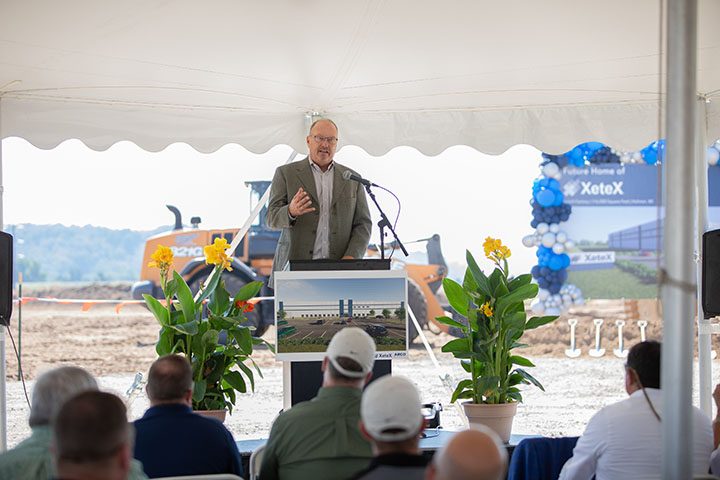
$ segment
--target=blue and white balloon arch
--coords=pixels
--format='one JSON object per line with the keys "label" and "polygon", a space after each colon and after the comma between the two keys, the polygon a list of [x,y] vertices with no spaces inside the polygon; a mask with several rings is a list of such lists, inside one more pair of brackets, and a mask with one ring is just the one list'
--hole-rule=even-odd
{"label": "blue and white balloon arch", "polygon": [[[567,282],[568,275],[567,270],[571,262],[568,252],[575,244],[562,229],[561,224],[569,219],[572,212],[571,205],[564,203],[564,195],[559,181],[562,177],[563,167],[570,166],[581,167],[594,164],[636,164],[657,165],[661,164],[665,151],[665,140],[658,140],[636,152],[618,152],[599,142],[589,142],[581,144],[561,155],[542,154],[541,175],[534,181],[532,189],[532,216],[531,227],[535,229],[534,233],[525,236],[522,241],[526,247],[537,247],[538,264],[532,268],[531,272],[540,289],[537,299],[531,308],[534,314],[558,315],[574,305],[582,305],[585,299],[579,288]],[[709,166],[720,166],[720,139],[707,149],[706,156]]]}

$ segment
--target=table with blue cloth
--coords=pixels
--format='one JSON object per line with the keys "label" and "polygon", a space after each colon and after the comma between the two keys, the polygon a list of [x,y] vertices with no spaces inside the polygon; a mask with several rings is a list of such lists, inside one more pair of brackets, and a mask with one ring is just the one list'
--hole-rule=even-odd
{"label": "table with blue cloth", "polygon": [[[442,429],[428,429],[424,431],[424,436],[420,441],[420,447],[424,456],[431,459],[435,451],[439,449],[448,442],[456,432]],[[253,439],[236,441],[237,446],[241,456],[244,469],[245,472],[249,472],[249,458],[253,451],[267,442],[267,438]],[[512,435],[509,442],[506,446],[508,451],[508,455],[511,456],[515,448],[522,440],[532,438],[537,438],[536,436],[528,435]]]}

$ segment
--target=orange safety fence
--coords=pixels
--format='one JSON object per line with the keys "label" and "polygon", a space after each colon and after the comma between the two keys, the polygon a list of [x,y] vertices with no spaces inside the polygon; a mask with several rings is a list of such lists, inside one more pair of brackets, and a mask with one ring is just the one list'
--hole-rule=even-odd
{"label": "orange safety fence", "polygon": [[[90,299],[64,299],[48,297],[23,297],[13,299],[13,302],[22,305],[34,302],[49,303],[54,303],[64,305],[68,305],[77,304],[81,305],[81,311],[89,311],[93,306],[103,304],[108,305],[115,305],[115,310],[118,315],[126,305],[145,305],[145,300],[112,300]],[[254,297],[248,300],[249,303],[256,304],[261,301],[274,299],[274,297]],[[158,299],[161,303],[165,304],[165,299]]]}

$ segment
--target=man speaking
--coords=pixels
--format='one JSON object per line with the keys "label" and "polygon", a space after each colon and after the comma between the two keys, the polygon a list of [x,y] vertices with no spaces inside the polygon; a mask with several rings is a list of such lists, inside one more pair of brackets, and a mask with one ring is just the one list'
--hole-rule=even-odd
{"label": "man speaking", "polygon": [[347,179],[352,170],[333,161],[338,139],[338,128],[330,119],[321,119],[313,122],[306,140],[310,155],[302,160],[277,168],[272,182],[267,219],[269,227],[282,230],[273,262],[273,270],[283,270],[289,260],[362,258],[367,248],[371,232],[371,221],[366,196],[361,183]]}

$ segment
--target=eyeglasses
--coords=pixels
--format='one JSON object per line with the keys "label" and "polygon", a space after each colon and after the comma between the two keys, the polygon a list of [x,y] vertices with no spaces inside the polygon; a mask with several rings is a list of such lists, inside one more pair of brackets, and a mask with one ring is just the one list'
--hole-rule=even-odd
{"label": "eyeglasses", "polygon": [[337,143],[338,139],[339,138],[333,137],[327,137],[315,135],[315,136],[311,137],[318,143],[327,143],[333,145]]}

